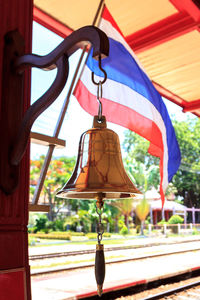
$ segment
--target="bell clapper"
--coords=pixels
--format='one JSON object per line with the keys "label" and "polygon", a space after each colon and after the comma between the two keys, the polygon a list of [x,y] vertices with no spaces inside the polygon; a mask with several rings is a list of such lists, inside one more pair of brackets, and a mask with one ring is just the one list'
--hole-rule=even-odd
{"label": "bell clapper", "polygon": [[96,204],[96,211],[99,217],[99,221],[97,227],[97,237],[98,243],[96,246],[95,268],[95,274],[97,285],[97,290],[98,296],[101,296],[103,291],[103,284],[105,276],[105,265],[104,250],[104,246],[101,242],[104,231],[103,225],[101,221],[101,217],[103,210],[103,199],[102,195],[103,194],[99,195],[98,196]]}

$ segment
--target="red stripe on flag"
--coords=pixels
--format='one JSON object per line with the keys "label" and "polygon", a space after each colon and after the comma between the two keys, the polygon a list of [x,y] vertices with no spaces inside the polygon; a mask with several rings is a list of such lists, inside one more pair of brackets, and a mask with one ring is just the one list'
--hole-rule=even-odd
{"label": "red stripe on flag", "polygon": [[[162,135],[157,125],[149,119],[141,115],[135,111],[130,108],[120,104],[104,98],[101,99],[103,107],[103,113],[106,117],[107,121],[109,121],[127,128],[137,133],[142,136],[146,139],[151,141],[156,148],[159,148],[159,152],[162,157],[163,150]],[[74,95],[78,101],[82,108],[92,115],[97,115],[98,109],[98,104],[96,96],[90,93],[80,79],[74,92]]]}
{"label": "red stripe on flag", "polygon": [[123,37],[125,40],[125,38],[122,32],[115,21],[112,16],[108,10],[106,6],[104,6],[104,9],[102,14],[102,18],[110,22],[112,25]]}

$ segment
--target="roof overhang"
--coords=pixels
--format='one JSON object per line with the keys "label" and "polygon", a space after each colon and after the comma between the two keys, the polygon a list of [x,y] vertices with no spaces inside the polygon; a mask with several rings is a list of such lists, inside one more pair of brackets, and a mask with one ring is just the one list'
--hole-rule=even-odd
{"label": "roof overhang", "polygon": [[[125,36],[127,41],[139,58],[154,85],[161,95],[182,107],[184,112],[191,112],[200,117],[200,32],[200,6],[199,1],[195,0],[127,0],[122,2],[119,0],[106,0],[105,3]],[[66,37],[74,30],[83,26],[92,24],[95,15],[99,4],[99,0],[76,0],[72,1],[60,0],[49,0],[48,5],[46,0],[34,0],[34,20],[61,36]]]}

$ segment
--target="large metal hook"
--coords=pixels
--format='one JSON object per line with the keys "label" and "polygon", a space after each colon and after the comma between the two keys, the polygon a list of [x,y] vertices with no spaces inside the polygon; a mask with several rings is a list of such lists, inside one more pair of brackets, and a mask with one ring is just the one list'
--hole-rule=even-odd
{"label": "large metal hook", "polygon": [[[103,72],[104,76],[104,77],[103,81],[99,81],[102,83],[100,84],[104,84],[107,79],[107,75],[106,71],[102,68],[101,61],[101,56],[99,56],[98,63],[99,69]],[[95,85],[99,85],[99,82],[95,82],[94,77],[94,72],[92,72],[92,81]]]}
{"label": "large metal hook", "polygon": [[104,76],[104,79],[101,81],[100,79],[99,82],[96,82],[94,78],[94,72],[92,72],[92,81],[96,86],[97,84],[97,99],[99,103],[98,114],[98,121],[101,121],[102,119],[102,103],[100,99],[101,97],[102,99],[102,84],[104,84],[107,78],[107,74],[105,70],[102,68],[101,61],[101,56],[99,56],[98,63],[99,69],[103,72]]}

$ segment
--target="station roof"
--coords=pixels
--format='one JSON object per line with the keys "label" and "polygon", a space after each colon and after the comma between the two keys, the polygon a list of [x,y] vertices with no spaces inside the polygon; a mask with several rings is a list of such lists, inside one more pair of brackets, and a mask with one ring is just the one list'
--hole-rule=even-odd
{"label": "station roof", "polygon": [[[143,65],[148,75],[161,95],[182,107],[185,112],[190,111],[200,117],[200,20],[200,0],[195,0],[104,0],[107,7],[125,36],[127,41],[136,54]],[[96,12],[99,5],[99,0],[47,0],[34,0],[34,20],[60,35],[65,37],[75,30],[83,26],[92,24]]]}
{"label": "station roof", "polygon": [[[174,210],[179,211],[183,211],[187,210],[187,207],[174,201],[171,201],[165,200],[164,207],[165,210],[173,211]],[[151,202],[151,206],[152,210],[162,210],[162,205],[161,200],[156,200]]]}

